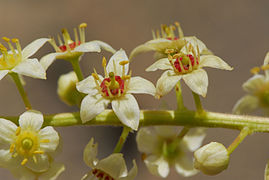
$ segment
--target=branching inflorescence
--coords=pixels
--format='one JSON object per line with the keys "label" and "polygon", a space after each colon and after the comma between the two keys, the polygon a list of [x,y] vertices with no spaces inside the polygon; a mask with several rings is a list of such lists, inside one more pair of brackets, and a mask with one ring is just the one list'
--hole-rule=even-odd
{"label": "branching inflorescence", "polygon": [[[97,145],[92,137],[85,148],[83,156],[85,162],[91,169],[83,176],[77,179],[114,180],[133,180],[137,174],[137,163],[133,159],[133,166],[128,174],[121,150],[130,132],[138,131],[136,141],[143,160],[150,173],[158,177],[166,178],[170,172],[170,168],[174,168],[182,176],[188,177],[196,174],[200,171],[208,175],[215,175],[228,168],[230,155],[246,137],[254,132],[269,132],[269,119],[265,117],[251,116],[244,115],[260,107],[268,114],[269,102],[269,54],[266,55],[263,66],[254,68],[250,71],[255,75],[242,85],[244,90],[249,93],[237,102],[233,110],[236,115],[211,112],[203,109],[199,96],[206,97],[208,84],[208,77],[204,67],[210,67],[225,70],[232,70],[233,68],[209,50],[203,42],[194,36],[184,36],[180,25],[177,21],[174,25],[162,25],[160,30],[153,32],[153,39],[135,48],[128,57],[123,49],[117,51],[106,43],[98,40],[86,42],[85,31],[87,24],[83,23],[74,29],[74,41],[66,29],[62,29],[62,39],[58,34],[57,41],[53,38],[42,38],[34,41],[22,49],[18,39],[3,38],[10,50],[0,43],[0,79],[7,75],[11,76],[17,87],[27,110],[20,116],[0,117],[0,166],[9,169],[16,178],[20,179],[35,180],[40,179],[49,180],[56,179],[65,169],[64,165],[54,161],[54,155],[58,148],[60,137],[53,127],[60,126],[89,125],[110,125],[123,127],[122,133],[112,153],[102,160],[97,159]],[[62,113],[43,116],[41,112],[33,110],[24,88],[23,75],[46,80],[46,69],[57,59],[62,59],[71,63],[74,71],[59,77],[57,92],[61,100],[67,104],[78,106],[81,111],[73,113]],[[156,89],[153,83],[141,77],[132,77],[132,71],[128,71],[130,62],[134,62],[137,54],[148,51],[154,51],[156,61],[145,70],[147,71],[166,70],[156,82]],[[177,110],[140,110],[138,103],[132,94],[148,94],[158,99],[169,93],[175,88],[177,104]],[[101,60],[104,71],[104,77],[98,74],[94,67],[91,76],[84,78],[79,62],[83,54],[87,52],[98,52],[102,49],[112,53],[108,63],[105,57]],[[212,142],[201,147],[202,142],[206,135],[206,127],[219,127],[240,130],[239,136],[227,148],[219,142]],[[180,83],[182,78],[192,92],[197,110],[189,110],[184,105]],[[46,42],[50,43],[56,51],[46,55],[39,61],[35,58],[29,59],[37,50],[43,46]],[[264,179],[269,179],[267,165]],[[261,69],[265,71],[265,75],[258,74]],[[110,102],[112,109],[106,109]]]}

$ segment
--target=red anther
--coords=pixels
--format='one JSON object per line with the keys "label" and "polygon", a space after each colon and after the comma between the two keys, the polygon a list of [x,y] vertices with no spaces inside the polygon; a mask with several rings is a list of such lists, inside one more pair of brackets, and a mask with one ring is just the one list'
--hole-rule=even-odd
{"label": "red anther", "polygon": [[[184,58],[180,57],[179,58],[178,57],[174,63],[175,68],[180,72],[182,72],[180,65],[179,60],[182,61],[183,59]],[[187,54],[189,55],[185,55],[190,59],[192,66],[194,66],[194,61],[195,63],[194,58],[191,54]],[[182,64],[184,69],[185,70],[189,70],[189,64],[186,65]],[[198,59],[196,59],[196,63],[198,66],[199,62]]]}
{"label": "red anther", "polygon": [[[72,50],[77,46],[81,44],[80,40],[77,45],[76,42],[75,42],[68,44],[71,50]],[[60,50],[63,52],[65,52],[67,49],[66,45],[61,45],[63,46],[59,46]]]}
{"label": "red anther", "polygon": [[99,171],[99,173],[95,176],[98,178],[103,178],[104,177],[104,173]]}
{"label": "red anther", "polygon": [[[124,91],[124,80],[122,80],[120,76],[115,76],[115,80],[119,83],[119,88],[115,89],[111,89],[110,91],[112,95],[117,95],[119,92],[120,89],[121,95]],[[105,78],[102,82],[100,86],[102,88],[102,92],[107,96],[109,96],[108,90],[106,84],[105,86],[105,82],[109,82],[112,80],[109,78]]]}
{"label": "red anther", "polygon": [[92,172],[94,175],[99,171],[97,169],[93,169]]}
{"label": "red anther", "polygon": [[169,37],[165,39],[172,40],[178,40],[179,38],[178,37],[174,37],[174,38]]}

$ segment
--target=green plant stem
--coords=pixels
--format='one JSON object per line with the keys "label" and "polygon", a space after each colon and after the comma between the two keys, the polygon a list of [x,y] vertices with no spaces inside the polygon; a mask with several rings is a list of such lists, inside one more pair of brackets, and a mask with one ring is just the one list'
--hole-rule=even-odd
{"label": "green plant stem", "polygon": [[18,74],[13,72],[11,73],[9,73],[15,83],[20,94],[27,110],[32,109],[32,107],[25,91],[21,81]]}
{"label": "green plant stem", "polygon": [[84,77],[79,64],[79,55],[78,58],[77,58],[70,60],[71,63],[74,71],[76,74],[79,81],[81,81],[85,78]]}
{"label": "green plant stem", "polygon": [[192,91],[193,96],[195,103],[196,108],[198,113],[200,113],[204,112],[200,99],[199,95]]}
{"label": "green plant stem", "polygon": [[181,85],[179,80],[175,87],[177,102],[177,110],[180,111],[184,110],[186,109],[184,105],[182,94]]}
{"label": "green plant stem", "polygon": [[129,133],[131,130],[129,127],[124,126],[120,137],[117,143],[117,144],[114,149],[113,153],[117,153],[121,152],[123,146],[127,138]]}
{"label": "green plant stem", "polygon": [[190,128],[186,127],[184,127],[181,131],[179,135],[178,136],[177,135],[178,139],[182,139],[189,131]]}
{"label": "green plant stem", "polygon": [[227,149],[227,150],[229,154],[230,155],[238,146],[246,137],[247,135],[251,133],[251,132],[248,127],[244,127],[240,132],[240,133],[233,142]]}

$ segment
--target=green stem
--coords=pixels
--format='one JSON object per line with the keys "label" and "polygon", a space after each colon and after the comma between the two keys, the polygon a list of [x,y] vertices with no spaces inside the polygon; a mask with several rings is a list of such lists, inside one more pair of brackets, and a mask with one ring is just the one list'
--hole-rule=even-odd
{"label": "green stem", "polygon": [[15,83],[20,94],[22,98],[24,103],[27,110],[30,109],[32,109],[32,107],[25,91],[21,81],[18,74],[13,72],[11,73],[9,73]]}
{"label": "green stem", "polygon": [[75,73],[76,73],[77,76],[79,81],[81,81],[85,78],[84,77],[79,64],[79,58],[74,59],[70,60],[71,63]]}
{"label": "green stem", "polygon": [[131,130],[129,127],[124,126],[120,137],[114,150],[113,153],[117,153],[121,152],[121,150],[127,138],[129,133]]}
{"label": "green stem", "polygon": [[175,88],[177,101],[177,110],[179,111],[184,110],[186,109],[184,105],[182,94],[181,85],[180,86],[180,81],[177,82],[179,83],[177,83]]}
{"label": "green stem", "polygon": [[230,155],[238,146],[245,138],[249,133],[250,135],[250,131],[248,127],[244,127],[240,132],[240,133],[233,142],[227,149],[227,150],[229,154]]}
{"label": "green stem", "polygon": [[182,139],[189,131],[190,128],[186,127],[184,127],[181,131],[179,135],[178,136],[177,135],[178,139]]}
{"label": "green stem", "polygon": [[192,91],[193,96],[195,103],[196,108],[198,113],[202,113],[204,111],[201,103],[199,95]]}

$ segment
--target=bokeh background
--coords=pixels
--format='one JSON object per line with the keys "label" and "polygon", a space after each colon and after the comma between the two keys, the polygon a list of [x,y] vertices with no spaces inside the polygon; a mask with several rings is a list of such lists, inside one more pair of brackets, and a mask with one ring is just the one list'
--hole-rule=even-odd
{"label": "bokeh background", "polygon": [[[238,0],[234,1],[212,0],[167,0],[163,1],[151,0],[75,0],[0,0],[1,21],[0,26],[0,36],[15,37],[19,38],[23,47],[35,39],[42,37],[55,36],[60,33],[62,28],[67,28],[71,33],[80,23],[84,22],[88,24],[86,31],[86,40],[101,40],[107,42],[116,49],[124,48],[128,54],[137,46],[151,39],[151,30],[159,28],[161,24],[169,24],[179,20],[186,36],[194,35],[200,39],[217,55],[221,57],[235,69],[231,72],[217,70],[208,68],[209,80],[208,96],[202,100],[204,107],[209,110],[219,112],[231,112],[233,106],[240,97],[244,95],[241,84],[251,77],[250,68],[261,65],[265,55],[269,50],[269,0]],[[99,158],[107,156],[113,149],[122,128],[110,127],[76,127],[56,128],[63,138],[63,150],[57,161],[64,162],[66,166],[66,172],[60,176],[59,180],[77,180],[90,169],[83,163],[82,155],[83,149],[92,136],[99,142]],[[191,180],[218,180],[235,179],[254,180],[263,179],[265,165],[269,157],[269,134],[257,134],[250,136],[237,148],[231,156],[229,168],[217,176],[206,176],[201,173],[193,177],[185,178]],[[71,71],[71,67],[66,61],[58,60],[47,70],[47,81],[41,80],[26,78],[26,89],[34,108],[46,114],[74,111],[79,109],[67,106],[58,99],[56,91],[57,80],[60,75]],[[8,77],[0,81],[0,115],[19,115],[25,111],[24,106],[15,86]],[[136,179],[160,179],[150,175],[142,162],[136,146],[134,133],[129,138],[123,150],[129,167],[132,159],[136,158],[139,165],[139,173]],[[140,75],[155,82],[162,72],[145,73],[144,69],[154,62],[152,53],[138,55],[131,65],[134,75]],[[101,62],[102,56],[110,57],[110,53],[102,52],[101,54],[93,53],[84,55],[81,65],[85,76],[90,75],[94,66],[98,72],[102,72]],[[239,132],[225,129],[209,129],[207,137],[204,142],[218,141],[228,146]],[[142,109],[157,109],[162,106],[162,102],[156,100],[150,96],[136,95]],[[186,105],[190,108],[195,108],[189,89],[183,84],[183,92]],[[176,107],[175,94],[171,93],[162,99],[171,109]],[[35,56],[39,58],[53,50],[51,46],[47,43]],[[14,179],[8,170],[0,169],[1,179]],[[167,179],[173,180],[184,178],[172,171]]]}

